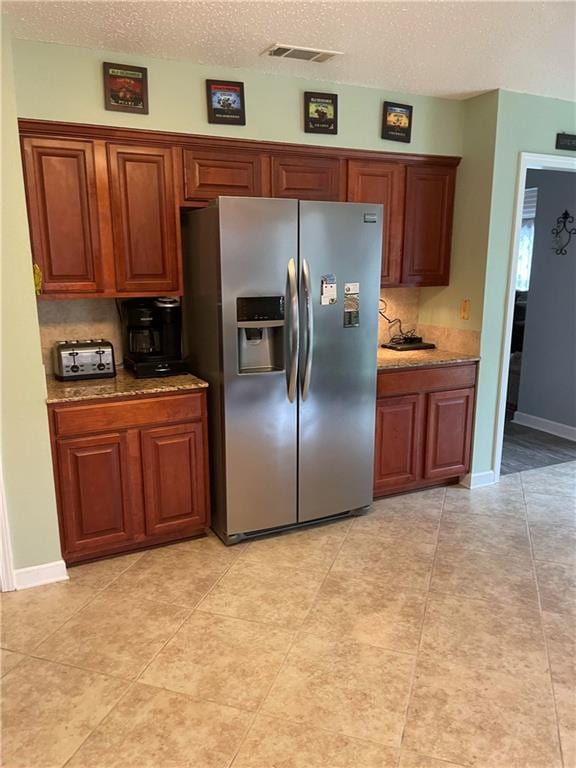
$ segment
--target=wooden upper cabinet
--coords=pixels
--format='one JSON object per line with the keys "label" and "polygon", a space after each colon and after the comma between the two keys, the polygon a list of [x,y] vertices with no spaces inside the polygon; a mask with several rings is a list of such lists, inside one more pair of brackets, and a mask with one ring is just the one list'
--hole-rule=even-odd
{"label": "wooden upper cabinet", "polygon": [[449,279],[453,211],[457,158],[370,152],[207,137],[187,137],[151,132],[121,130],[21,120],[25,179],[33,257],[43,275],[42,295],[47,298],[94,296],[110,297],[182,295],[180,207],[199,208],[220,196],[276,197],[316,201],[345,201],[379,203],[384,206],[381,286],[412,285],[448,285]]}
{"label": "wooden upper cabinet", "polygon": [[144,146],[125,146],[109,144],[108,149],[113,243],[116,268],[116,288],[119,293],[128,292],[140,295],[149,294],[155,295],[181,291],[181,271],[177,216],[171,148]]}
{"label": "wooden upper cabinet", "polygon": [[343,187],[345,172],[345,162],[337,158],[306,156],[281,155],[271,157],[271,197],[290,198],[305,200],[330,201],[337,201],[345,199]]}
{"label": "wooden upper cabinet", "polygon": [[94,293],[103,290],[103,273],[101,260],[94,150],[94,144],[89,141],[29,137],[23,139],[24,172],[33,259],[42,272],[42,294]]}
{"label": "wooden upper cabinet", "polygon": [[183,149],[184,182],[184,200],[210,200],[220,196],[270,196],[269,170],[269,157],[256,152],[220,149]]}
{"label": "wooden upper cabinet", "polygon": [[348,190],[347,199],[352,202],[380,203],[384,205],[381,280],[381,286],[392,286],[400,284],[402,273],[402,256],[406,168],[403,164],[374,161],[353,161],[348,162]]}
{"label": "wooden upper cabinet", "polygon": [[407,166],[402,282],[406,284],[419,285],[445,285],[449,283],[451,243],[456,167],[439,166]]}

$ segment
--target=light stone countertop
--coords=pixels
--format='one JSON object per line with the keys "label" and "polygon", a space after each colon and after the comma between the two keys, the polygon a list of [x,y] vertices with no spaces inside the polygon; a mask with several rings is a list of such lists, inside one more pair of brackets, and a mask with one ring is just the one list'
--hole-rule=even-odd
{"label": "light stone countertop", "polygon": [[52,404],[97,399],[106,399],[120,397],[136,397],[144,395],[171,393],[201,389],[208,387],[207,383],[191,374],[182,374],[173,376],[139,379],[120,367],[115,378],[68,381],[59,381],[52,375],[47,376],[47,403]]}
{"label": "light stone countertop", "polygon": [[[59,381],[52,375],[47,375],[47,403],[52,404],[97,399],[107,399],[119,397],[136,397],[145,395],[169,393],[207,388],[209,384],[191,374],[182,374],[178,376],[137,379],[129,372],[119,367],[115,378],[72,381],[66,382]],[[379,371],[403,368],[451,365],[478,361],[480,357],[437,349],[431,350],[397,351],[379,348],[377,355],[377,366]]]}
{"label": "light stone countertop", "polygon": [[402,368],[435,366],[452,365],[460,363],[467,363],[479,361],[479,356],[468,355],[440,349],[419,350],[407,351],[396,351],[379,347],[377,355],[377,366],[379,371]]}

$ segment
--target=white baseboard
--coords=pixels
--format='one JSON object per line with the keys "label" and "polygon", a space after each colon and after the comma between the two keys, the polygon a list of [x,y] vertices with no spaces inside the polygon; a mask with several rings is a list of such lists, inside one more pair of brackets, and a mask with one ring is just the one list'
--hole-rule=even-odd
{"label": "white baseboard", "polygon": [[513,418],[513,422],[523,426],[538,430],[550,434],[572,441],[576,441],[576,427],[549,420],[518,411],[516,411]]}
{"label": "white baseboard", "polygon": [[473,489],[494,484],[497,482],[496,473],[492,470],[488,471],[471,474],[467,474],[461,481],[460,484],[468,488]]}
{"label": "white baseboard", "polygon": [[20,590],[62,581],[68,580],[68,575],[65,562],[62,559],[54,562],[18,569],[15,570],[15,586],[16,590]]}

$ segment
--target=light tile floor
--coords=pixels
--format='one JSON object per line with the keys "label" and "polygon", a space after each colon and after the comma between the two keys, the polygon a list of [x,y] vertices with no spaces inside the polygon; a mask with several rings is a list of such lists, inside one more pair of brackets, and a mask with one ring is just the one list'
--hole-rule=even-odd
{"label": "light tile floor", "polygon": [[70,569],[70,582],[2,595],[3,766],[7,768],[360,768],[570,768],[576,767],[576,461],[505,477],[499,485],[470,491],[457,486],[378,501],[367,516],[225,549],[215,536]]}

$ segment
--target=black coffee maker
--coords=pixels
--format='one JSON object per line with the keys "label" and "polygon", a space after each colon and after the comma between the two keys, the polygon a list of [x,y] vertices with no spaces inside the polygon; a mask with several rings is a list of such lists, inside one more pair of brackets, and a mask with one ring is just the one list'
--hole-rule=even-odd
{"label": "black coffee maker", "polygon": [[160,297],[155,299],[129,299],[121,302],[121,311],[124,355],[123,359],[125,368],[130,369],[137,378],[146,378],[181,374],[187,370],[186,365],[182,358],[181,341],[181,307],[178,299]]}

